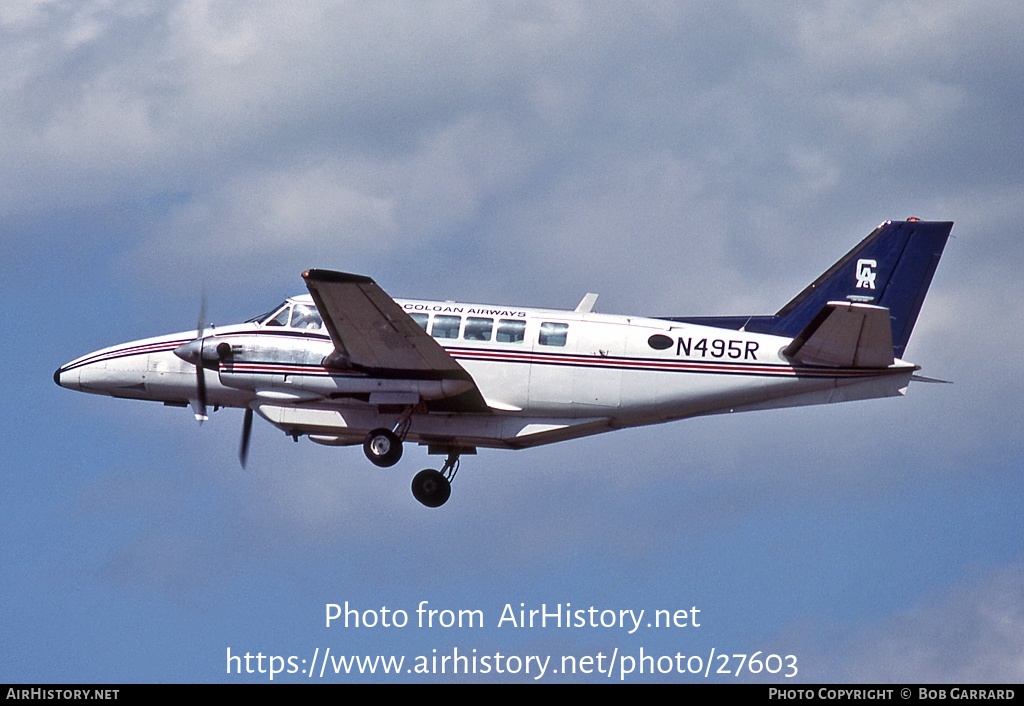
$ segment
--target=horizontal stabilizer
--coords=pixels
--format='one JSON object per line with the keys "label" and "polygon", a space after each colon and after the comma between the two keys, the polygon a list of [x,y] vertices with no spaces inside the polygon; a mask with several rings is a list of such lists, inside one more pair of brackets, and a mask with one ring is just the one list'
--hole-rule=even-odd
{"label": "horizontal stabilizer", "polygon": [[832,301],[828,303],[783,352],[787,356],[803,364],[832,367],[883,368],[894,364],[894,352],[889,308],[860,303]]}
{"label": "horizontal stabilizer", "polygon": [[911,378],[912,381],[919,382],[928,383],[949,384],[953,384],[952,381],[929,377],[924,376],[915,374]]}

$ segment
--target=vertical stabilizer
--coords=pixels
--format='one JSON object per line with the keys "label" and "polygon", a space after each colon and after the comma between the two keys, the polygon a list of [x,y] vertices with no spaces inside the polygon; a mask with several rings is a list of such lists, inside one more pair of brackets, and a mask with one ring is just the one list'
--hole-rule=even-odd
{"label": "vertical stabilizer", "polygon": [[746,329],[796,338],[831,302],[844,301],[888,308],[892,330],[893,352],[897,358],[902,357],[952,227],[953,222],[931,222],[911,219],[901,222],[885,222],[771,317],[753,317]]}
{"label": "vertical stabilizer", "polygon": [[887,220],[788,303],[770,317],[664,317],[672,321],[797,338],[833,302],[848,302],[888,308],[892,326],[893,354],[901,359],[919,314],[953,225],[951,221],[931,221],[910,218],[902,221]]}

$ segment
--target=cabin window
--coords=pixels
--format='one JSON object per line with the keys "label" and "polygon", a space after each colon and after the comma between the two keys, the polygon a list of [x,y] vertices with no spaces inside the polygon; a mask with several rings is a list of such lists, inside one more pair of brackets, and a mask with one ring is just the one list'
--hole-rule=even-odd
{"label": "cabin window", "polygon": [[461,321],[461,316],[437,315],[434,318],[431,330],[431,335],[436,338],[445,339],[451,339],[458,338]]}
{"label": "cabin window", "polygon": [[499,342],[508,343],[521,343],[525,338],[526,321],[522,320],[501,319],[498,325],[495,341]]}
{"label": "cabin window", "polygon": [[540,345],[551,346],[565,346],[567,341],[567,336],[568,324],[548,322],[541,323],[538,341]]}
{"label": "cabin window", "polygon": [[489,318],[468,317],[463,336],[465,340],[478,341],[491,341],[493,325],[493,319]]}
{"label": "cabin window", "polygon": [[425,332],[428,326],[429,315],[422,313],[411,313],[410,316]]}

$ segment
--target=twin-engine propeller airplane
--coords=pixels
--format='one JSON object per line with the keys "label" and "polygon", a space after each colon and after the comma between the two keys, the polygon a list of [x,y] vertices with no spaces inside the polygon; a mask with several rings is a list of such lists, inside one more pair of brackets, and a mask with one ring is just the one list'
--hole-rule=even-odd
{"label": "twin-engine propeller airplane", "polygon": [[595,294],[587,294],[574,311],[393,299],[368,277],[316,269],[302,273],[310,294],[290,298],[268,313],[241,324],[215,328],[200,321],[197,331],[145,339],[100,350],[67,363],[55,372],[54,381],[62,387],[116,397],[160,401],[169,406],[191,406],[198,421],[206,420],[208,406],[245,409],[240,458],[245,466],[254,412],[297,440],[301,435],[325,445],[362,445],[366,457],[378,467],[394,466],[402,456],[404,442],[416,442],[447,458],[440,470],[424,469],[413,478],[412,495],[427,507],[438,507],[448,500],[460,457],[482,447],[520,449],[619,429],[712,414],[837,402],[901,395],[919,367],[901,359],[953,224],[949,222],[885,222],[774,315],[721,317],[638,317],[594,313]]}

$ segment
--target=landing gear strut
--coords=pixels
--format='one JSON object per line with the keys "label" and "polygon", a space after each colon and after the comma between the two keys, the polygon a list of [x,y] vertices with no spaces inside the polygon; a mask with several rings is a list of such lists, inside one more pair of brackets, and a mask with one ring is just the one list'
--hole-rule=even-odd
{"label": "landing gear strut", "polygon": [[425,469],[416,474],[412,482],[412,492],[416,500],[427,507],[436,508],[446,503],[451,494],[451,482],[457,473],[459,466],[459,453],[451,450],[441,470]]}

